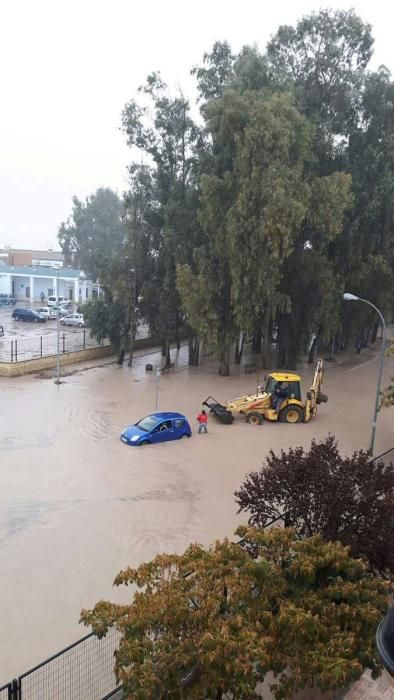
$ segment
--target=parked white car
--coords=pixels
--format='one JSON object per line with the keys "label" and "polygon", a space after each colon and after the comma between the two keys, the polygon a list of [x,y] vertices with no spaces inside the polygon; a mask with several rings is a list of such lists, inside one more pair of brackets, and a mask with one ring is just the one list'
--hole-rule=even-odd
{"label": "parked white car", "polygon": [[59,300],[59,305],[63,303],[65,303],[69,301],[66,297],[62,296],[56,297],[58,296],[53,295],[49,296],[48,295],[47,303],[48,307],[55,306],[57,305]]}
{"label": "parked white car", "polygon": [[36,310],[40,317],[45,318],[48,320],[55,320],[57,315],[56,311],[54,308],[50,307],[38,307]]}
{"label": "parked white car", "polygon": [[85,326],[84,318],[82,314],[77,313],[73,313],[65,316],[61,318],[60,322],[63,326],[64,325],[79,327],[81,328]]}

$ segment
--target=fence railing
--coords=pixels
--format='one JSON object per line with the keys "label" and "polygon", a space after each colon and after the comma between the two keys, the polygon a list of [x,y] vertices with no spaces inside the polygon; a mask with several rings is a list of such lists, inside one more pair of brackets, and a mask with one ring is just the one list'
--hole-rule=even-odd
{"label": "fence railing", "polygon": [[[7,363],[14,363],[39,358],[56,355],[57,353],[57,336],[56,332],[51,332],[45,335],[8,339],[0,339],[0,362]],[[96,339],[91,337],[88,329],[67,331],[62,329],[59,336],[59,352],[63,354],[67,352],[75,352],[77,351],[109,344],[108,339],[99,344]]]}
{"label": "fence railing", "polygon": [[121,689],[117,685],[113,669],[114,665],[114,652],[119,642],[120,634],[112,628],[104,638],[98,639],[92,632],[23,674],[6,685],[0,688],[0,700],[107,700],[119,693]]}
{"label": "fence railing", "polygon": [[0,700],[12,700],[12,694],[11,696],[12,689],[12,685],[13,684],[9,683],[0,688]]}

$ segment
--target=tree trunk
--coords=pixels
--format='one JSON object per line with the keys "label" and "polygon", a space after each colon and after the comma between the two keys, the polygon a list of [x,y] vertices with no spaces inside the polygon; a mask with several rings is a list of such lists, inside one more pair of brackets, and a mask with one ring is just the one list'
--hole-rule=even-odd
{"label": "tree trunk", "polygon": [[117,364],[122,365],[124,361],[125,351],[124,349],[121,349],[118,356]]}
{"label": "tree trunk", "polygon": [[377,321],[373,326],[372,328],[371,337],[371,344],[375,343],[376,341],[378,332],[379,324]]}
{"label": "tree trunk", "polygon": [[133,360],[134,344],[137,328],[136,324],[133,324],[131,334],[129,350],[129,354],[128,367],[131,367],[132,365]]}
{"label": "tree trunk", "polygon": [[286,369],[296,369],[297,365],[297,354],[294,340],[292,336],[292,331],[290,317],[287,313],[280,318],[279,327],[278,361],[278,367]]}
{"label": "tree trunk", "polygon": [[222,700],[223,696],[223,689],[219,687],[216,691],[216,700]]}
{"label": "tree trunk", "polygon": [[309,349],[308,362],[309,364],[313,364],[315,361],[317,350],[320,340],[322,329],[320,326],[312,343],[310,350]]}
{"label": "tree trunk", "polygon": [[166,339],[164,342],[162,350],[162,355],[165,359],[164,361],[163,368],[169,369],[171,365],[170,344],[170,340]]}
{"label": "tree trunk", "polygon": [[262,363],[262,367],[270,367],[272,364],[272,355],[271,342],[272,328],[271,313],[268,307],[264,315],[263,328],[263,342]]}
{"label": "tree trunk", "polygon": [[235,345],[235,351],[234,355],[235,363],[236,364],[240,365],[244,347],[244,334],[242,333],[240,337],[237,341]]}
{"label": "tree trunk", "polygon": [[189,366],[198,366],[199,362],[199,354],[200,346],[198,337],[194,335],[190,335],[188,341],[189,355],[188,362]]}
{"label": "tree trunk", "polygon": [[262,333],[261,329],[258,330],[254,332],[252,346],[253,351],[257,354],[261,354],[262,350]]}
{"label": "tree trunk", "polygon": [[218,372],[220,376],[230,376],[229,348],[227,348],[222,350],[221,351],[219,355],[219,370]]}

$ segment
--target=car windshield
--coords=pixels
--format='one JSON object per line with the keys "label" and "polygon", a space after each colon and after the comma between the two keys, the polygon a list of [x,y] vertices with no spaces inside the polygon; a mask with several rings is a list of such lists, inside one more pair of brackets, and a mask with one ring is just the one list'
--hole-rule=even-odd
{"label": "car windshield", "polygon": [[148,432],[150,431],[157,426],[159,422],[157,418],[154,416],[147,416],[137,423],[136,422],[136,427],[137,427],[144,431]]}

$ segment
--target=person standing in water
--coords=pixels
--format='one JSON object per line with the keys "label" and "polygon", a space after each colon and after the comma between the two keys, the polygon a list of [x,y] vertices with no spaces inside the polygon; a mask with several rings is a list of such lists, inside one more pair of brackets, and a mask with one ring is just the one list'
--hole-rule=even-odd
{"label": "person standing in water", "polygon": [[207,426],[208,417],[205,410],[202,410],[200,414],[197,417],[197,421],[199,424],[198,433],[208,433]]}

